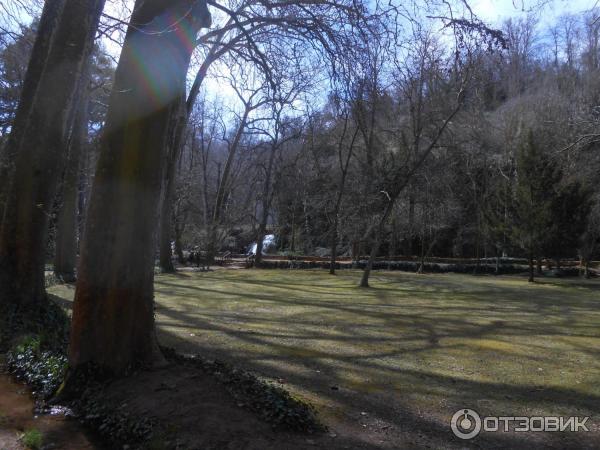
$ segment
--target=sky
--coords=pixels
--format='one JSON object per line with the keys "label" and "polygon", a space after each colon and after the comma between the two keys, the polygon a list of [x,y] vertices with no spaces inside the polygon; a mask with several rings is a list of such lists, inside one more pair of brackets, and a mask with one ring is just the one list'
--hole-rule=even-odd
{"label": "sky", "polygon": [[[474,12],[485,22],[496,25],[510,17],[521,17],[526,15],[541,0],[472,0],[470,4]],[[546,2],[547,4],[537,11],[541,24],[551,24],[556,18],[569,13],[576,13],[591,9],[599,0],[554,0]]]}
{"label": "sky", "polygon": [[[579,13],[593,8],[600,0],[467,0],[474,13],[483,21],[489,25],[500,27],[502,22],[510,17],[524,17],[534,11],[538,19],[538,25],[542,28],[550,26],[561,16],[570,13]],[[206,92],[218,92],[219,96],[226,106],[236,109],[237,100],[232,89],[221,82],[209,76],[205,82]],[[109,51],[113,47],[113,52],[117,53],[121,50],[112,43],[108,42]],[[113,13],[110,0],[107,5],[109,15]],[[227,70],[224,66],[219,70]]]}
{"label": "sky", "polygon": [[[559,16],[571,13],[579,13],[591,9],[595,6],[600,6],[600,0],[467,0],[474,13],[483,21],[492,26],[500,27],[502,22],[510,17],[524,17],[533,10],[538,19],[538,24],[541,29],[551,26]],[[209,78],[206,86],[210,87],[209,91],[223,93],[224,87],[227,91],[227,86],[219,86],[218,82]],[[118,10],[113,7],[113,2],[120,5],[123,0],[107,0],[107,13],[115,16],[119,15]],[[117,58],[120,48],[113,42],[105,41],[106,49]],[[541,7],[535,8],[541,3],[545,4]],[[124,0],[131,4],[133,0]],[[233,97],[232,91],[227,97]]]}

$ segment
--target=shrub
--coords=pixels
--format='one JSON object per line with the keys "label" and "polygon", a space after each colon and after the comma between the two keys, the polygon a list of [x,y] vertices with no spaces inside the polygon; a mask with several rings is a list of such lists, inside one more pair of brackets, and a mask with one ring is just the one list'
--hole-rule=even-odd
{"label": "shrub", "polygon": [[43,438],[42,433],[38,430],[34,429],[30,429],[25,432],[21,438],[21,440],[26,447],[33,450],[41,449],[43,444]]}

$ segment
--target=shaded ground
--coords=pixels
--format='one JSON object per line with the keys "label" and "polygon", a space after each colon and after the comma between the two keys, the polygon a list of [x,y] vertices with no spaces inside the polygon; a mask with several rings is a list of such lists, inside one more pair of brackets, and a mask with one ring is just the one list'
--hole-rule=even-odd
{"label": "shaded ground", "polygon": [[[403,273],[376,273],[372,281],[373,289],[363,290],[356,287],[360,273],[348,270],[334,277],[319,271],[267,271],[243,270],[158,276],[156,280],[157,319],[161,342],[182,351],[221,359],[255,371],[314,404],[332,433],[313,439],[275,434],[254,424],[239,425],[272,443],[260,448],[508,448],[600,448],[600,285],[597,281],[565,280],[544,281],[531,285],[520,277],[478,277],[458,275],[421,276]],[[596,416],[589,423],[592,433],[486,433],[466,443],[452,436],[449,425],[450,417],[461,408],[473,408],[483,415],[527,416],[532,415]],[[181,396],[175,407],[188,408],[188,415],[207,413],[192,396]],[[70,300],[74,292],[71,286],[55,286],[51,292]],[[240,444],[229,448],[255,448]]]}

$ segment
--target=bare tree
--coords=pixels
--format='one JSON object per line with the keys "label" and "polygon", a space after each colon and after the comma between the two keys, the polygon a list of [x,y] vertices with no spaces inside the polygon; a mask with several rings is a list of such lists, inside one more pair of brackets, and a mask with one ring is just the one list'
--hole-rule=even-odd
{"label": "bare tree", "polygon": [[119,63],[110,102],[82,245],[74,305],[69,356],[72,375],[87,364],[94,364],[121,375],[136,363],[151,363],[162,360],[154,332],[153,291],[154,253],[166,147],[169,129],[169,120],[179,103],[193,49],[188,39],[210,24],[210,15],[205,2],[186,0],[174,2],[163,0],[139,0],[135,6]]}
{"label": "bare tree", "polygon": [[[15,130],[18,140],[8,152],[16,157],[12,179],[0,232],[0,285],[2,299],[12,299],[16,304],[38,306],[45,299],[44,278],[44,254],[46,230],[49,212],[54,198],[58,176],[65,156],[65,136],[74,95],[91,52],[95,33],[104,2],[99,0],[84,4],[78,0],[67,0],[60,16],[58,25],[53,25],[56,19],[48,20],[49,29],[57,28],[54,32],[39,39],[52,39],[50,44],[39,42],[38,49],[48,48],[47,53],[43,70],[36,63],[29,66],[39,79],[32,81],[22,95],[25,100],[20,123],[15,123]],[[60,13],[49,6],[47,10]]]}

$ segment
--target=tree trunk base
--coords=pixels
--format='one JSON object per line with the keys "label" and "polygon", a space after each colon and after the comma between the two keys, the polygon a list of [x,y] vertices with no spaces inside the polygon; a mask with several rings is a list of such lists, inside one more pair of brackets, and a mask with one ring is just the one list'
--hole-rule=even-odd
{"label": "tree trunk base", "polygon": [[160,266],[161,270],[161,273],[166,274],[172,274],[177,272],[177,270],[172,263],[169,265],[162,265]]}

